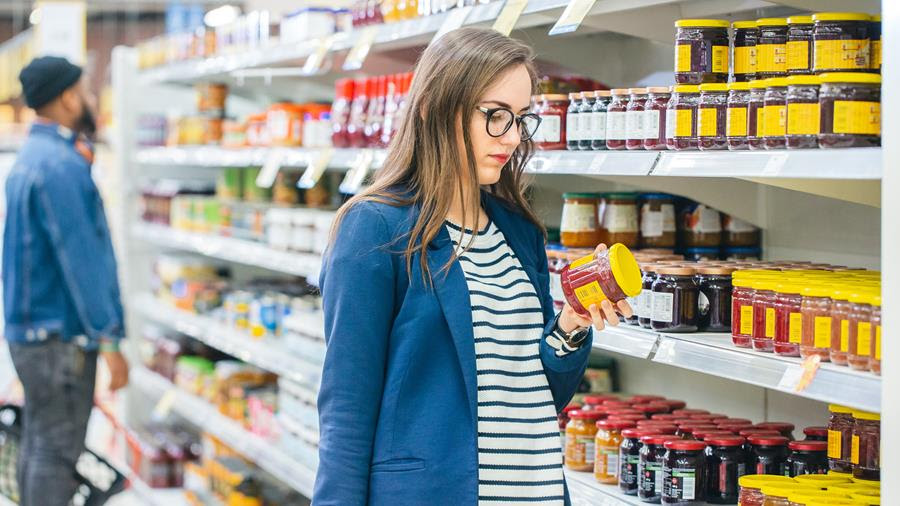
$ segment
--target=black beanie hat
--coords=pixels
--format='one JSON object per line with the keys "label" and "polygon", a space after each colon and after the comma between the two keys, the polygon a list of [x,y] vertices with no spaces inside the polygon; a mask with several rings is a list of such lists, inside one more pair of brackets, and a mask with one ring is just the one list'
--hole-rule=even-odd
{"label": "black beanie hat", "polygon": [[34,59],[20,72],[19,76],[26,105],[31,108],[36,109],[52,101],[64,91],[77,82],[82,73],[82,68],[71,63],[65,58],[53,56],[42,56]]}

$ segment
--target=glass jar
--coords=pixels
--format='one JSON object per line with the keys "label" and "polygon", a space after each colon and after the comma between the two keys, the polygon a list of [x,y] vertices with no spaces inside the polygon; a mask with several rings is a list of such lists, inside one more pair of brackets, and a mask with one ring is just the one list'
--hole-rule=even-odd
{"label": "glass jar", "polygon": [[[566,447],[566,430],[567,426],[570,421],[569,413],[582,409],[582,405],[577,403],[573,403],[566,406],[557,416],[558,425],[561,433],[561,446],[564,450]],[[584,409],[590,409],[589,407]]]}
{"label": "glass jar", "polygon": [[645,106],[648,96],[647,88],[629,88],[629,102],[626,111],[626,124],[625,128],[626,146],[626,150],[642,150],[645,136],[644,118]]}
{"label": "glass jar", "polygon": [[757,70],[756,79],[783,77],[787,75],[787,49],[788,31],[787,20],[783,18],[765,18],[756,20],[759,31],[759,37],[757,45]]}
{"label": "glass jar", "polygon": [[753,318],[752,346],[755,351],[774,352],[774,341],[776,325],[775,290],[779,283],[776,279],[765,278],[755,280],[753,284],[754,293],[752,298]]}
{"label": "glass jar", "polygon": [[819,92],[820,115],[819,148],[834,148],[880,146],[881,130],[880,76],[875,74],[832,73],[820,75],[822,84]]}
{"label": "glass jar", "polygon": [[727,247],[723,249],[723,255],[726,261],[731,262],[751,262],[761,260],[762,250],[758,247]]}
{"label": "glass jar", "polygon": [[749,82],[750,92],[748,102],[748,128],[747,132],[748,144],[749,149],[753,150],[765,148],[763,137],[765,126],[765,114],[764,102],[767,84],[767,80],[754,80]]}
{"label": "glass jar", "polygon": [[859,411],[853,412],[854,424],[852,435],[851,459],[853,478],[870,481],[880,481],[880,414]]}
{"label": "glass jar", "polygon": [[772,78],[767,80],[767,86],[764,98],[764,112],[763,114],[765,122],[763,130],[764,145],[765,149],[783,149],[786,145],[785,139],[787,123],[787,82],[785,78]]}
{"label": "glass jar", "polygon": [[854,425],[853,409],[831,403],[828,408],[830,414],[828,426],[828,453],[829,471],[843,473],[852,473],[851,455],[852,447],[852,437]]}
{"label": "glass jar", "polygon": [[793,477],[800,475],[811,474],[826,474],[828,470],[827,449],[827,442],[823,441],[791,441],[788,445],[791,452],[787,460],[785,470],[788,476]]}
{"label": "glass jar", "polygon": [[640,295],[640,303],[635,310],[638,315],[638,324],[642,327],[647,329],[651,328],[652,309],[652,285],[657,278],[657,270],[663,266],[653,264],[647,264],[642,269],[642,291]]}
{"label": "glass jar", "polygon": [[699,330],[706,332],[729,332],[731,328],[732,286],[732,274],[736,268],[724,266],[698,267],[695,280],[699,290],[698,300]]}
{"label": "glass jar", "polygon": [[788,26],[787,51],[787,72],[792,75],[797,74],[812,74],[813,50],[812,38],[813,34],[813,20],[811,16],[805,16],[792,16],[787,18]]}
{"label": "glass jar", "polygon": [[574,410],[569,413],[570,420],[566,427],[565,464],[568,468],[577,471],[589,471],[594,468],[595,448],[595,437],[597,433],[597,419],[601,417],[600,413],[593,411]]}
{"label": "glass jar", "polygon": [[818,355],[822,361],[830,361],[830,353],[832,328],[830,287],[822,284],[813,284],[804,288],[802,295],[801,309],[802,321],[802,331],[800,351],[801,357],[805,358],[812,355]]}
{"label": "glass jar", "polygon": [[817,75],[795,75],[787,78],[787,92],[786,96],[787,116],[786,145],[790,149],[810,149],[818,147],[819,119],[819,112],[818,94],[820,81]]}
{"label": "glass jar", "polygon": [[667,267],[658,269],[657,279],[653,284],[651,327],[653,330],[671,332],[696,332],[698,328],[698,308],[699,289],[692,279],[695,273],[693,269],[685,267]]}
{"label": "glass jar", "polygon": [[813,69],[816,73],[833,72],[868,72],[871,66],[870,57],[869,25],[871,18],[868,14],[860,13],[845,13],[823,12],[812,15],[814,24],[813,37],[814,48]]}
{"label": "glass jar", "polygon": [[620,491],[626,495],[637,495],[638,489],[638,467],[642,445],[641,438],[646,435],[650,435],[655,434],[651,429],[630,428],[621,430],[622,440],[619,449],[619,459],[618,484]]}
{"label": "glass jar", "polygon": [[747,222],[733,216],[722,213],[723,231],[723,245],[727,247],[756,247],[760,242],[760,233],[758,228]]}
{"label": "glass jar", "polygon": [[850,367],[855,370],[869,370],[869,362],[873,335],[871,321],[872,310],[870,302],[872,297],[872,293],[862,290],[857,290],[849,296],[850,310],[848,316],[848,348],[847,361]]}
{"label": "glass jar", "polygon": [[666,150],[666,112],[668,103],[671,97],[671,88],[667,87],[647,87],[648,95],[644,107],[644,116],[643,120],[644,132],[643,149],[650,150]]}
{"label": "glass jar", "polygon": [[726,127],[728,85],[723,83],[709,83],[700,85],[701,92],[698,104],[697,128],[699,150],[727,150]]}
{"label": "glass jar", "polygon": [[805,492],[809,492],[816,494],[822,491],[820,487],[809,484],[802,485],[797,483],[788,484],[776,483],[768,483],[762,486],[761,491],[764,497],[762,506],[790,506],[789,496],[795,495]]}
{"label": "glass jar", "polygon": [[802,285],[788,281],[777,283],[774,307],[776,320],[775,327],[774,350],[776,354],[780,356],[799,357],[802,338],[802,317],[801,310],[802,298],[801,293],[803,289]]}
{"label": "glass jar", "polygon": [[708,474],[706,481],[707,485],[705,494],[706,502],[714,504],[734,504],[738,501],[739,491],[739,479],[746,474],[746,467],[745,456],[742,447],[745,441],[741,436],[722,436],[713,438],[707,438],[704,442],[708,445],[705,451],[706,463]]}
{"label": "glass jar", "polygon": [[702,420],[694,420],[688,423],[681,423],[678,428],[675,434],[686,440],[699,439],[694,436],[695,432],[717,432],[717,427],[711,423],[705,422]]}
{"label": "glass jar", "polygon": [[581,126],[579,112],[581,101],[583,97],[581,93],[568,93],[569,103],[566,116],[566,148],[571,151],[576,151],[580,149],[579,143],[581,138]]}
{"label": "glass jar", "polygon": [[874,294],[871,299],[872,312],[871,323],[873,330],[873,334],[874,338],[872,342],[872,348],[870,356],[870,371],[881,376],[881,353],[882,345],[881,341],[882,331],[881,294]]}
{"label": "glass jar", "polygon": [[630,248],[637,247],[639,234],[637,210],[637,194],[625,192],[602,193],[598,208],[598,216],[600,232],[600,242],[607,245],[621,243]]}
{"label": "glass jar", "polygon": [[700,91],[698,85],[676,85],[668,106],[666,121],[666,140],[668,149],[681,150],[698,149],[696,117]]}
{"label": "glass jar", "polygon": [[[805,440],[810,441],[819,441],[828,442],[828,431],[827,427],[814,426],[804,428]],[[827,459],[827,452],[826,457]]]}
{"label": "glass jar", "polygon": [[721,216],[719,211],[698,203],[691,203],[684,206],[680,211],[681,231],[681,243],[685,248],[708,247],[718,247],[722,241]]}
{"label": "glass jar", "polygon": [[621,244],[615,244],[608,249],[598,254],[591,254],[573,262],[562,271],[561,284],[567,301],[577,313],[586,317],[590,314],[587,308],[595,303],[598,308],[603,300],[609,300],[614,304],[627,297],[633,297],[641,293],[642,277],[638,265],[628,248]]}
{"label": "glass jar", "polygon": [[595,478],[599,483],[608,484],[617,484],[618,480],[617,475],[619,468],[618,458],[619,454],[619,448],[623,439],[621,431],[635,426],[634,422],[622,420],[607,420],[596,421],[595,452],[593,472]]}
{"label": "glass jar", "polygon": [[724,83],[728,81],[729,60],[728,54],[729,50],[728,22],[723,20],[703,19],[683,19],[675,22],[676,31],[675,62],[675,81],[679,84]]}
{"label": "glass jar", "polygon": [[733,40],[733,82],[746,82],[755,79],[757,63],[757,44],[759,36],[759,31],[756,21],[735,21],[732,25],[734,35]]}
{"label": "glass jar", "polygon": [[762,506],[763,502],[765,498],[761,490],[764,485],[779,483],[790,484],[795,483],[791,478],[781,475],[763,475],[754,474],[744,476],[739,479],[740,492],[738,502],[742,506]]}
{"label": "glass jar", "polygon": [[784,468],[788,455],[788,447],[789,439],[782,436],[762,436],[757,435],[747,438],[751,446],[750,459],[748,462],[748,468],[752,470],[757,474],[784,474]]}
{"label": "glass jar", "polygon": [[847,356],[849,349],[849,317],[851,306],[849,299],[853,289],[841,286],[832,290],[832,333],[830,355],[830,361],[838,365],[848,365]]}
{"label": "glass jar", "polygon": [[593,134],[591,138],[591,150],[606,150],[608,117],[608,106],[610,105],[612,95],[610,90],[597,90],[595,93],[595,100],[592,111],[592,126],[591,130]]}
{"label": "glass jar", "polygon": [[593,248],[602,242],[602,239],[598,217],[598,208],[601,196],[597,193],[563,193],[564,202],[560,230],[560,239],[562,244],[569,248]]}
{"label": "glass jar", "polygon": [[743,348],[750,348],[752,344],[753,316],[752,297],[754,291],[752,287],[753,280],[749,278],[739,277],[734,273],[732,280],[733,289],[732,292],[732,314],[731,318],[732,324],[732,342],[735,346]]}
{"label": "glass jar", "polygon": [[611,90],[612,97],[607,109],[606,147],[610,150],[625,150],[627,137],[626,132],[627,110],[630,100],[630,89],[624,88]]}
{"label": "glass jar", "polygon": [[663,477],[662,468],[666,450],[664,446],[665,442],[675,438],[665,435],[646,435],[641,438],[642,446],[639,453],[638,470],[638,483],[637,494],[641,501],[651,503],[660,503],[663,485]]}
{"label": "glass jar", "polygon": [[881,14],[871,16],[871,21],[869,25],[870,55],[870,68],[874,71],[880,73],[882,64],[882,37]]}
{"label": "glass jar", "polygon": [[595,104],[596,96],[595,92],[591,91],[586,91],[581,94],[582,98],[577,111],[579,122],[578,149],[582,151],[588,151],[592,150],[592,142],[596,135],[594,131],[596,124],[592,115]]}
{"label": "glass jar", "polygon": [[568,107],[568,96],[560,94],[546,94],[541,96],[541,103],[539,115],[541,119],[541,123],[539,127],[539,140],[535,142],[535,147],[540,150],[565,150],[567,146],[566,143],[566,118]]}
{"label": "glass jar", "polygon": [[726,134],[729,150],[744,150],[748,149],[748,109],[750,94],[749,82],[735,82],[728,85],[729,91],[727,101],[726,128]]}
{"label": "glass jar", "polygon": [[640,213],[640,243],[642,248],[662,248],[669,249],[675,247],[676,235],[674,196],[662,193],[645,193],[638,196],[641,202]]}
{"label": "glass jar", "polygon": [[666,450],[663,462],[663,489],[661,497],[662,504],[677,505],[695,504],[704,500],[703,493],[706,489],[706,472],[704,451],[707,445],[703,442],[690,440],[670,440],[663,443]]}

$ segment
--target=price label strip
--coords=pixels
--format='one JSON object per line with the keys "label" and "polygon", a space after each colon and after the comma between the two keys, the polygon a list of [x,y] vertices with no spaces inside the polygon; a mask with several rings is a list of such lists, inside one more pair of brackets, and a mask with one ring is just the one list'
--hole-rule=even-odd
{"label": "price label strip", "polygon": [[320,151],[319,155],[306,169],[298,182],[297,186],[302,189],[309,189],[315,186],[321,177],[331,160],[334,154],[334,148],[327,148]]}
{"label": "price label strip", "polygon": [[821,358],[817,355],[811,355],[804,360],[800,365],[791,365],[787,367],[777,387],[784,391],[802,392],[807,389],[814,379],[821,362]]}
{"label": "price label strip", "polygon": [[347,173],[339,188],[340,192],[346,194],[354,194],[358,192],[370,169],[374,158],[374,152],[368,149],[361,152]]}
{"label": "price label strip", "polygon": [[571,0],[562,14],[556,23],[549,32],[550,36],[568,33],[575,32],[596,2],[596,0]]}
{"label": "price label strip", "polygon": [[282,166],[286,154],[281,149],[271,149],[268,154],[264,163],[256,179],[256,186],[263,188],[271,188],[275,181],[277,174]]}
{"label": "price label strip", "polygon": [[334,40],[333,36],[329,36],[318,40],[320,41],[315,50],[307,59],[302,69],[302,73],[306,75],[312,75],[318,73],[321,68],[326,56],[333,44]]}
{"label": "price label strip", "polygon": [[439,39],[444,35],[463,26],[473,7],[472,5],[454,9],[449,12],[443,23],[432,39],[431,43]]}
{"label": "price label strip", "polygon": [[378,32],[378,26],[371,26],[364,28],[346,57],[342,68],[346,71],[358,70],[362,67],[365,60],[370,51]]}
{"label": "price label strip", "polygon": [[509,37],[509,35],[517,23],[529,0],[507,0],[503,8],[492,26],[493,30]]}

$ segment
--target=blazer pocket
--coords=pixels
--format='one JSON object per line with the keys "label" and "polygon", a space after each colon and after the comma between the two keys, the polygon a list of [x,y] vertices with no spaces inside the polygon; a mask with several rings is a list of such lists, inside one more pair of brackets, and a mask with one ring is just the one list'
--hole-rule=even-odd
{"label": "blazer pocket", "polygon": [[399,459],[393,459],[373,464],[370,469],[372,473],[389,472],[402,472],[420,470],[425,468],[425,461],[417,458],[401,458]]}

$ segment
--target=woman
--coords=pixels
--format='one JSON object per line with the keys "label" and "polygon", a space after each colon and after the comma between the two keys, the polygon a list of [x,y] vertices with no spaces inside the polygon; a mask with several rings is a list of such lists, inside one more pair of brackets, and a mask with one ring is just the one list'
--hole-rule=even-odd
{"label": "woman", "polygon": [[[582,318],[567,305],[557,317],[553,311],[542,227],[523,196],[522,172],[532,150],[530,138],[541,120],[528,112],[536,81],[531,48],[490,30],[464,29],[449,33],[426,49],[416,68],[405,116],[382,169],[371,187],[348,202],[337,216],[334,241],[325,259],[320,284],[323,293],[327,347],[318,405],[320,417],[320,460],[314,495],[314,505],[409,505],[568,504],[556,415],[570,400],[583,375],[591,346],[590,326],[600,329],[618,322],[617,310],[606,300],[602,307],[591,306],[591,319]],[[632,309],[623,301],[618,311],[629,316]]]}

